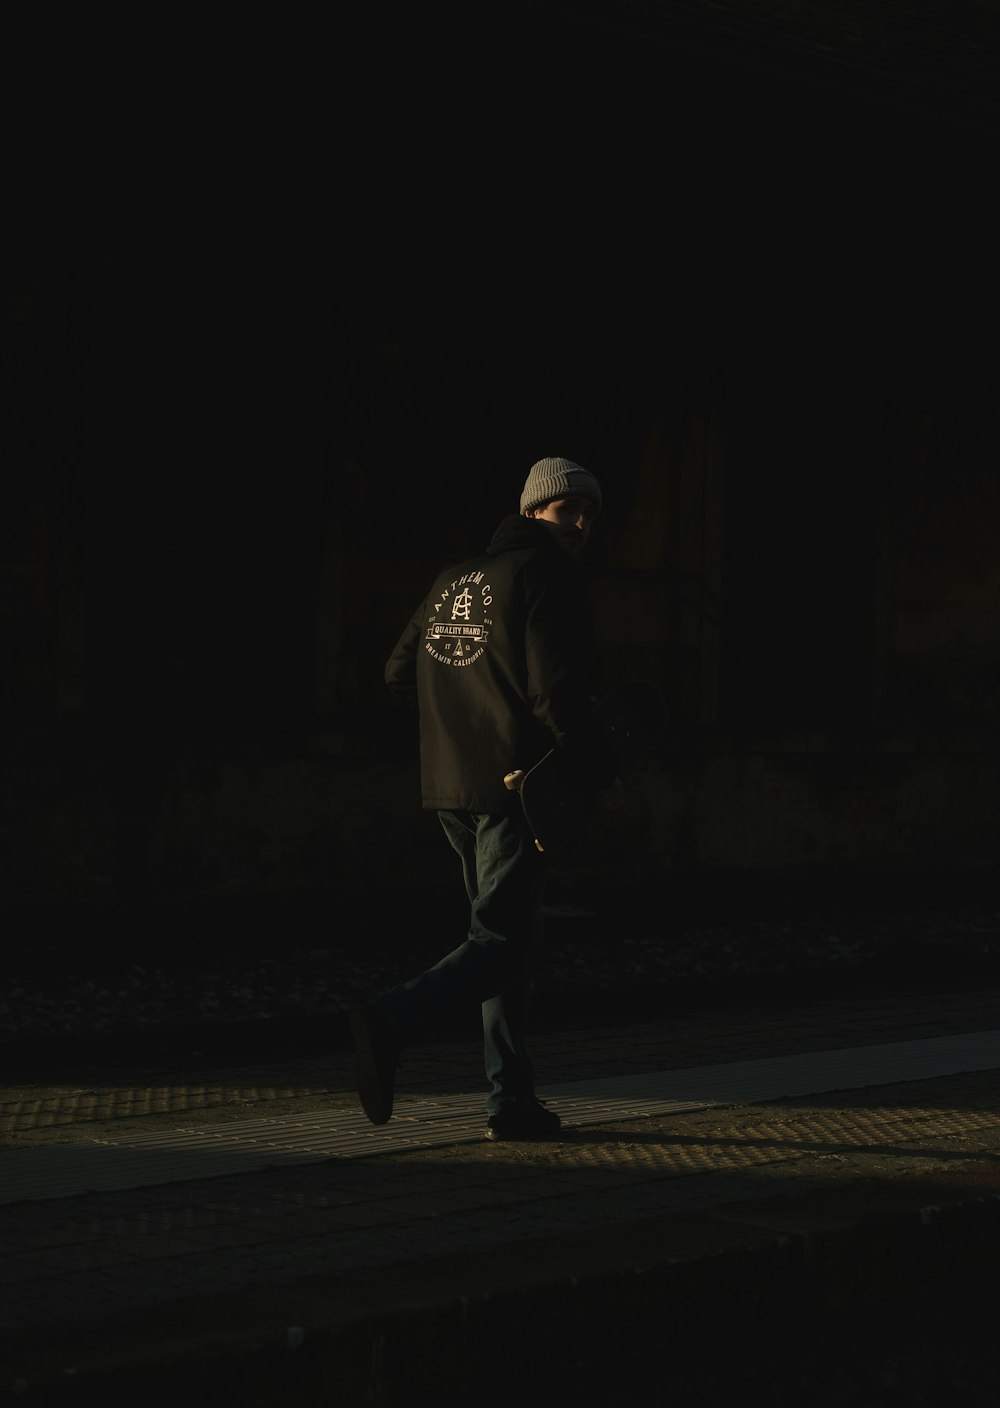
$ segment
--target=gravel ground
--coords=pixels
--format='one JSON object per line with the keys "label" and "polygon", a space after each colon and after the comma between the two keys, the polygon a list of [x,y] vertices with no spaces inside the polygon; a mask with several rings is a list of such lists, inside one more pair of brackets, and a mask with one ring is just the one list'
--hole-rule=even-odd
{"label": "gravel ground", "polygon": [[[242,956],[195,945],[184,954],[132,962],[126,957],[97,964],[83,961],[91,946],[79,944],[75,954],[48,965],[15,957],[0,997],[0,1040],[138,1031],[193,1023],[281,1018],[341,1012],[436,961],[442,952],[439,936],[380,948],[362,932],[353,943],[312,947],[309,939],[258,947]],[[939,965],[944,979],[973,964],[1000,958],[1000,911],[986,907],[908,912],[835,912],[702,925],[627,922],[618,930],[569,905],[551,906],[547,938],[536,967],[535,984],[538,992],[640,988],[688,978],[706,981],[884,969]]]}

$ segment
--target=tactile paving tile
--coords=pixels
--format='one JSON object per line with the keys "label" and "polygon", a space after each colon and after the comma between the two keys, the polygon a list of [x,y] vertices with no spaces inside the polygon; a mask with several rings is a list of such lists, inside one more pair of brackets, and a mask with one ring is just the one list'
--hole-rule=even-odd
{"label": "tactile paving tile", "polygon": [[[119,1190],[336,1159],[362,1158],[385,1153],[481,1140],[484,1123],[482,1096],[453,1095],[424,1099],[410,1097],[400,1100],[391,1123],[374,1128],[359,1110],[338,1110],[305,1117],[272,1117],[124,1135],[120,1141],[92,1140],[0,1152],[0,1203],[61,1197],[86,1192]],[[713,1107],[752,1104],[793,1096],[885,1085],[1000,1067],[1000,1032],[985,1031],[925,1040],[891,1043],[546,1086],[539,1089],[539,1096],[558,1112],[567,1128]]]}

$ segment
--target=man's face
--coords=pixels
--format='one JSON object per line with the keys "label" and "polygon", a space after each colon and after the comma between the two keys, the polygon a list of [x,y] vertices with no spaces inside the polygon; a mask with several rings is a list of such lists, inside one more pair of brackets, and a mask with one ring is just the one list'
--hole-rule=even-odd
{"label": "man's face", "polygon": [[585,547],[588,541],[593,520],[596,516],[597,506],[593,500],[580,496],[571,496],[551,501],[543,506],[527,511],[526,516],[544,522],[553,534],[560,549],[570,553],[578,553]]}

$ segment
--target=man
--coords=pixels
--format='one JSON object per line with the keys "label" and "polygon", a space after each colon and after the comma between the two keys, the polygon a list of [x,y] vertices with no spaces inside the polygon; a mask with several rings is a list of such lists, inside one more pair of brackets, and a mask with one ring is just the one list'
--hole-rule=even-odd
{"label": "man", "polygon": [[532,958],[541,939],[546,857],[533,845],[516,793],[505,787],[505,773],[534,762],[555,744],[611,782],[611,771],[588,735],[597,675],[588,590],[578,562],[603,501],[595,476],[565,458],[544,458],[531,466],[520,499],[520,513],[502,519],[485,553],[442,571],[402,634],[385,668],[385,680],[392,693],[419,709],[421,791],[423,808],[436,810],[447,838],[461,860],[471,920],[466,940],[428,970],[382,994],[378,1001],[351,1014],[360,1103],[374,1125],[390,1119],[399,1050],[458,1005],[477,1001],[482,1007],[485,1064],[488,1083],[486,1139],[556,1138],[561,1120],[536,1097],[533,1071],[524,1040]]}

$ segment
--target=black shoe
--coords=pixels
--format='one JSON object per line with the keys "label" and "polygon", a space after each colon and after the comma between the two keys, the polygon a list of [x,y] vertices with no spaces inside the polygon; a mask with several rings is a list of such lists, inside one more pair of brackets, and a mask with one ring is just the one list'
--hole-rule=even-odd
{"label": "black shoe", "polygon": [[484,1134],[485,1138],[494,1141],[550,1139],[557,1139],[561,1126],[561,1119],[555,1112],[547,1109],[541,1101],[528,1101],[506,1105],[489,1117]]}
{"label": "black shoe", "polygon": [[366,1115],[374,1125],[386,1124],[392,1116],[395,1075],[400,1049],[393,1027],[386,1016],[375,1007],[367,1007],[350,1012],[350,1025],[357,1061],[357,1088],[360,1101]]}

